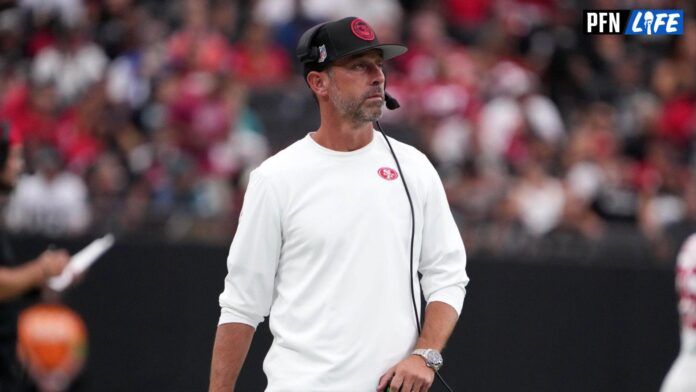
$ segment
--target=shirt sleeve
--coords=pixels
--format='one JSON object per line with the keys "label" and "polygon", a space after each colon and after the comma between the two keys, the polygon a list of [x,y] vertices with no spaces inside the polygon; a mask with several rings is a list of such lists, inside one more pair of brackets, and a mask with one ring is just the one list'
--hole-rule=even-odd
{"label": "shirt sleeve", "polygon": [[469,281],[466,271],[466,253],[462,239],[451,212],[442,183],[436,170],[426,158],[427,164],[429,186],[425,199],[421,251],[418,271],[422,274],[421,284],[426,302],[440,301],[449,304],[460,314],[466,292],[466,286]]}
{"label": "shirt sleeve", "polygon": [[219,298],[221,313],[219,324],[236,322],[248,324],[254,328],[269,314],[272,301],[275,275],[279,260],[282,240],[280,206],[272,185],[262,174],[255,170],[251,175],[239,219],[237,231],[231,244],[227,261],[228,273],[224,282],[224,289]]}

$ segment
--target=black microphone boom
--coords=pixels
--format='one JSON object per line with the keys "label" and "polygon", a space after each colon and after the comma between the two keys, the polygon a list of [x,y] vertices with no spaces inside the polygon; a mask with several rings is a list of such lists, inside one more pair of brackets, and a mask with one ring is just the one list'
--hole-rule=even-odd
{"label": "black microphone boom", "polygon": [[388,93],[385,90],[385,102],[387,109],[392,110],[398,109],[400,106],[399,102],[393,97]]}

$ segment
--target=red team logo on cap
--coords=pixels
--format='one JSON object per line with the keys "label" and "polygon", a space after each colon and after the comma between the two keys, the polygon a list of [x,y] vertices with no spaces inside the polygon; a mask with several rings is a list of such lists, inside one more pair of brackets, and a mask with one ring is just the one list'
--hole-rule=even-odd
{"label": "red team logo on cap", "polygon": [[371,41],[375,39],[375,35],[374,32],[368,24],[361,19],[357,18],[351,22],[351,29],[354,35],[359,38],[367,41]]}
{"label": "red team logo on cap", "polygon": [[390,181],[398,178],[398,174],[394,169],[386,167],[381,167],[383,168],[378,169],[378,174],[383,178]]}

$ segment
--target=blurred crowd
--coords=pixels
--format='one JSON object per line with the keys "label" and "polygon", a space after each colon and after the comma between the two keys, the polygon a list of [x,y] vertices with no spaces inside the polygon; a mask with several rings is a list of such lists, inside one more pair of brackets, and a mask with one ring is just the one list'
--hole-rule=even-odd
{"label": "blurred crowd", "polygon": [[[402,109],[384,114],[385,128],[428,154],[442,175],[452,208],[469,250],[496,250],[563,233],[588,241],[603,241],[614,226],[632,227],[660,253],[672,228],[694,225],[696,218],[696,28],[695,5],[684,1],[560,0],[340,0],[256,0],[242,1],[202,0],[22,0],[0,2],[0,116],[22,133],[30,170],[8,201],[4,222],[8,230],[59,236],[108,231],[119,233],[159,233],[171,239],[231,240],[249,171],[281,147],[288,131],[301,135],[313,129],[288,129],[292,110],[271,110],[254,96],[310,96],[300,77],[293,50],[301,33],[317,22],[353,15],[364,18],[383,42],[405,42],[410,51],[386,65],[389,92],[401,101]],[[684,36],[583,35],[582,9],[683,8],[686,16]]]}

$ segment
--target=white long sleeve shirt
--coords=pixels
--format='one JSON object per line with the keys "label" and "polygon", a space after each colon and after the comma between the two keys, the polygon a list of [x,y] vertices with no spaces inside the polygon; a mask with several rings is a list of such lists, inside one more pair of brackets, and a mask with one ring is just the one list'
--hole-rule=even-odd
{"label": "white long sleeve shirt", "polygon": [[[375,132],[368,146],[349,152],[339,152],[322,147],[308,135],[267,160],[252,172],[237,230],[227,259],[228,273],[220,299],[221,313],[219,324],[234,322],[257,326],[267,314],[274,340],[264,362],[264,370],[268,379],[267,391],[374,391],[381,374],[411,353],[418,338],[409,284],[409,264],[411,221],[410,209],[395,163],[381,134]],[[420,282],[427,302],[440,301],[449,304],[459,313],[463,303],[467,281],[465,249],[448,205],[442,184],[435,169],[425,156],[412,147],[390,139],[402,166],[415,208],[414,270],[423,274]],[[414,280],[416,298],[420,298],[418,282]]]}

